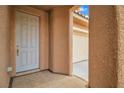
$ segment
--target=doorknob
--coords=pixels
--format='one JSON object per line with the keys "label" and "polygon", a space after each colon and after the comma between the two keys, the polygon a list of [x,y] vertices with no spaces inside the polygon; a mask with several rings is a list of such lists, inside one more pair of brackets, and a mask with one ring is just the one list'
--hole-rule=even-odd
{"label": "doorknob", "polygon": [[17,47],[17,56],[19,56],[19,49]]}
{"label": "doorknob", "polygon": [[16,53],[18,57],[19,55],[19,46],[17,44],[17,51],[16,49],[17,53]]}

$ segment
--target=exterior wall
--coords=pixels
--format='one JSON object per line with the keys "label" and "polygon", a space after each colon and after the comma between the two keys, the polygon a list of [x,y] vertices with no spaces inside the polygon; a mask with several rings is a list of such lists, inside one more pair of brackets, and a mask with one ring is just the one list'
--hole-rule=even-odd
{"label": "exterior wall", "polygon": [[118,29],[118,87],[124,87],[124,51],[123,53],[124,49],[124,6],[116,6],[117,15]]}
{"label": "exterior wall", "polygon": [[103,6],[99,5],[101,6],[90,6],[90,14],[89,27],[90,31],[89,36],[90,41],[89,42],[90,45],[89,46],[90,51],[89,58],[90,65],[89,70],[90,70],[89,75],[89,86],[92,87],[116,87],[117,85],[116,65],[117,59],[117,31],[116,27],[117,27],[116,23],[115,8],[116,7],[110,6]]}
{"label": "exterior wall", "polygon": [[9,29],[9,7],[7,6],[0,6],[0,87],[8,87],[9,83],[9,74],[7,72],[7,67],[9,66],[10,58],[10,54],[9,50],[10,52],[9,47],[10,49],[9,45],[10,43],[9,41],[10,39],[9,32],[10,34]]}
{"label": "exterior wall", "polygon": [[40,33],[41,31],[40,40],[41,41],[40,44],[41,44],[40,48],[40,52],[41,56],[40,54],[41,62],[40,60],[41,67],[40,65],[41,69],[42,70],[49,69],[49,32],[48,25],[49,27],[48,22],[48,13],[44,11],[42,11],[41,25],[41,29]]}
{"label": "exterior wall", "polygon": [[69,74],[69,37],[68,39],[69,35],[69,8],[71,7],[67,6],[63,6],[54,8],[53,9],[51,12],[50,22],[51,20],[50,25],[50,70],[52,70],[54,72],[58,73]]}

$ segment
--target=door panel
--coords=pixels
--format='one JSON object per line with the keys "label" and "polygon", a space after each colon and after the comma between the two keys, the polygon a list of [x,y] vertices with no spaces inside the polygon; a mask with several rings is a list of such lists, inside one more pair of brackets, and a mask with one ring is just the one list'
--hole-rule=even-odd
{"label": "door panel", "polygon": [[39,68],[39,19],[38,17],[23,13],[19,12],[16,12],[16,46],[17,50],[16,63],[16,72],[20,72],[29,70]]}
{"label": "door panel", "polygon": [[83,34],[83,33],[80,35],[75,34],[79,32],[73,32],[73,64],[75,62],[79,62],[84,60],[88,60],[88,34]]}

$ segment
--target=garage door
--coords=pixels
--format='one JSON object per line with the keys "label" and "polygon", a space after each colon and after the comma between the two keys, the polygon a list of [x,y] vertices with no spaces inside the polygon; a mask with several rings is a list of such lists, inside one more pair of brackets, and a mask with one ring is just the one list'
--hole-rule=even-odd
{"label": "garage door", "polygon": [[74,31],[76,32],[73,32],[73,62],[79,62],[83,60],[87,60],[88,58],[88,33],[78,32]]}

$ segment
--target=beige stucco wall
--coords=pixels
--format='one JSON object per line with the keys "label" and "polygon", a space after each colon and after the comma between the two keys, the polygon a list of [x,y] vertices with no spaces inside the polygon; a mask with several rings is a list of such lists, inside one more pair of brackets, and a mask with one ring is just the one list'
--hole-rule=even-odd
{"label": "beige stucco wall", "polygon": [[69,37],[68,39],[69,35],[69,10],[70,6],[60,6],[62,7],[57,7],[53,9],[52,10],[50,16],[51,16],[50,19],[51,23],[50,21],[50,62],[49,60],[50,64],[50,70],[52,70],[54,72],[58,73],[69,74]]}
{"label": "beige stucco wall", "polygon": [[49,29],[48,25],[49,27],[48,23],[49,19],[48,18],[48,13],[42,10],[41,16],[42,16],[40,20],[41,22],[39,23],[41,23],[40,38],[40,55],[41,53],[40,58],[41,62],[40,60],[40,66],[41,70],[44,70],[49,69]]}
{"label": "beige stucco wall", "polygon": [[103,6],[99,5],[101,6],[90,6],[90,15],[89,30],[90,28],[89,39],[90,40],[89,47],[90,51],[89,58],[90,65],[89,70],[90,70],[89,75],[89,83],[90,87],[116,87],[117,81],[116,71],[117,53],[117,29],[116,31],[117,26],[116,24],[115,7],[113,6]]}
{"label": "beige stucco wall", "polygon": [[8,6],[0,6],[0,87],[8,87],[9,83],[9,74],[7,72],[7,68],[9,65],[10,60],[9,59],[9,47],[10,49],[9,44],[10,44],[9,39],[10,39],[9,32],[10,34],[9,29],[9,12],[8,8],[9,10]]}
{"label": "beige stucco wall", "polygon": [[118,29],[118,87],[124,87],[124,51],[123,53],[124,49],[124,6],[116,6],[117,15]]}

